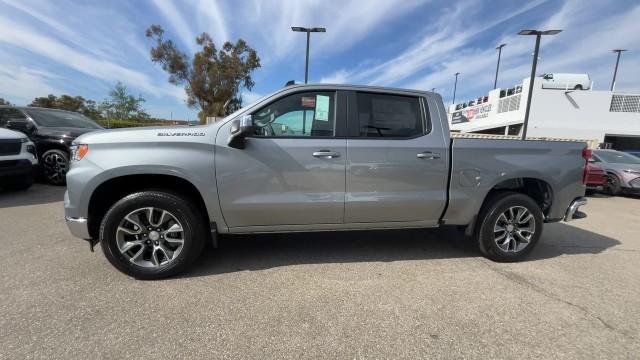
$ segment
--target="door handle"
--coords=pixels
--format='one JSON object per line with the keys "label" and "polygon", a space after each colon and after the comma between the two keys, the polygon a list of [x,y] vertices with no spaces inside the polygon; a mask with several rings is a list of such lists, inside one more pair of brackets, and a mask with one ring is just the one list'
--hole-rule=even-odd
{"label": "door handle", "polygon": [[421,159],[430,159],[428,160],[438,159],[440,158],[440,154],[436,153],[433,153],[429,151],[425,151],[421,153],[416,154],[418,155],[416,156]]}
{"label": "door handle", "polygon": [[335,158],[340,156],[340,154],[341,153],[328,150],[321,150],[317,151],[312,153],[314,154],[311,154],[315,157],[322,158]]}

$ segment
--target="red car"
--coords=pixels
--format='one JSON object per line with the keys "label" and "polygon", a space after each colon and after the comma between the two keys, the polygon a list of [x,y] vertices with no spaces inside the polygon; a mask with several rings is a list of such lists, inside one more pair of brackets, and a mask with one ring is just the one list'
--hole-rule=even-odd
{"label": "red car", "polygon": [[587,190],[594,191],[602,191],[607,182],[606,173],[602,167],[593,163],[589,162],[587,166],[586,182]]}

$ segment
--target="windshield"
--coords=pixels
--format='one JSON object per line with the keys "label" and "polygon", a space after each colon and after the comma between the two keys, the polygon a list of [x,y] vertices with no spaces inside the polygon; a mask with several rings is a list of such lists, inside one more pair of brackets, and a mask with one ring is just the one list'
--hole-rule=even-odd
{"label": "windshield", "polygon": [[596,151],[595,154],[599,157],[605,162],[613,163],[636,164],[640,164],[640,158],[638,158],[626,153],[617,151]]}
{"label": "windshield", "polygon": [[45,127],[66,127],[79,128],[102,129],[99,125],[92,120],[78,113],[63,111],[43,109],[28,109],[24,110],[33,118],[37,125]]}

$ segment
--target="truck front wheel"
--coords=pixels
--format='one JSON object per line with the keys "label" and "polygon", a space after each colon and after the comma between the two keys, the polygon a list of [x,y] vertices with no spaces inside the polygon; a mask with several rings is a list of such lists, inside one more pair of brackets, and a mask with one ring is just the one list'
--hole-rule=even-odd
{"label": "truck front wheel", "polygon": [[203,249],[205,236],[204,226],[196,208],[189,202],[174,194],[157,191],[145,191],[128,195],[114,204],[107,212],[102,221],[99,234],[102,249],[109,262],[122,272],[135,278],[148,280],[168,277],[182,272],[197,259]]}
{"label": "truck front wheel", "polygon": [[514,192],[506,191],[493,194],[488,198],[479,215],[479,226],[476,233],[479,249],[484,256],[492,260],[502,262],[510,262],[519,260],[528,254],[533,248],[540,238],[543,226],[543,215],[537,203],[527,195]]}

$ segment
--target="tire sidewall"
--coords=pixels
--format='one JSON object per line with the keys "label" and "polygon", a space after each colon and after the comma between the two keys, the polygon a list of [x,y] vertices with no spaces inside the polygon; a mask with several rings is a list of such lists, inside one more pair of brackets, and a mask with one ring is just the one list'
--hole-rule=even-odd
{"label": "tire sidewall", "polygon": [[605,191],[608,195],[615,196],[619,194],[621,189],[620,182],[618,176],[614,174],[608,173],[607,176],[607,186]]}
{"label": "tire sidewall", "polygon": [[[518,193],[507,192],[493,198],[493,200],[483,212],[482,224],[479,230],[478,244],[482,253],[492,260],[496,261],[507,262],[516,261],[522,258],[532,251],[539,240],[543,229],[543,215],[539,207],[535,201],[526,195]],[[522,250],[516,253],[502,251],[494,241],[494,226],[499,216],[510,207],[514,206],[523,206],[533,214],[535,221],[535,231],[528,245]]]}
{"label": "tire sidewall", "polygon": [[[167,193],[157,192],[142,192],[129,195],[112,206],[104,217],[100,227],[99,237],[103,252],[111,264],[126,274],[139,279],[157,279],[167,277],[178,273],[195,260],[202,250],[203,238],[201,227],[197,222],[198,218],[187,202],[176,196]],[[132,263],[120,253],[116,240],[116,230],[123,218],[132,211],[146,207],[152,207],[169,211],[181,224],[184,230],[184,244],[179,256],[168,264],[155,268],[145,268]]]}

